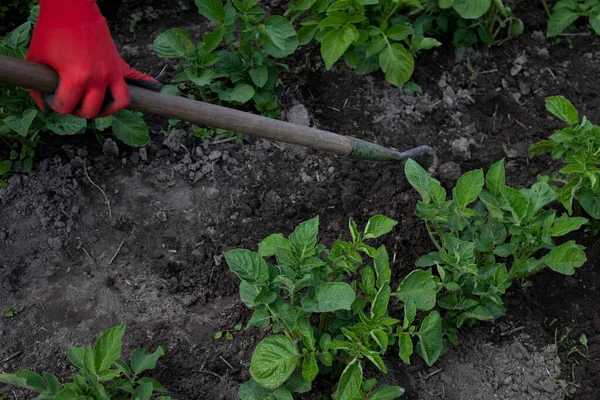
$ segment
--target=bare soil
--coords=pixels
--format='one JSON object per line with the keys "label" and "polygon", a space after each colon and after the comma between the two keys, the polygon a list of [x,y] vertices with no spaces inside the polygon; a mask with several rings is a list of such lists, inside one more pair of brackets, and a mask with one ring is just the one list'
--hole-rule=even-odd
{"label": "bare soil", "polygon": [[[321,241],[328,245],[346,231],[349,216],[363,224],[372,214],[386,214],[400,222],[383,242],[393,254],[393,278],[397,282],[430,247],[424,227],[414,214],[417,197],[403,177],[402,165],[351,160],[288,145],[247,138],[243,144],[199,142],[190,126],[165,136],[166,120],[148,116],[153,142],[142,150],[119,147],[119,153],[106,153],[93,137],[44,137],[34,173],[11,177],[9,189],[0,192],[0,306],[23,304],[27,308],[12,318],[0,318],[0,373],[25,368],[50,371],[64,378],[72,372],[65,354],[69,344],[85,345],[109,327],[126,322],[125,354],[135,347],[165,346],[167,353],[152,374],[178,399],[235,399],[238,386],[247,379],[251,353],[265,333],[254,328],[235,334],[232,341],[212,339],[216,331],[231,330],[236,323],[247,323],[251,313],[238,299],[238,282],[223,260],[223,251],[237,247],[254,249],[262,238],[277,231],[288,235],[298,222],[321,215]],[[545,96],[561,94],[570,99],[590,120],[600,124],[600,40],[593,36],[574,36],[557,41],[544,39],[545,13],[536,2],[514,4],[515,12],[526,22],[523,36],[493,48],[469,52],[461,58],[448,46],[418,57],[414,81],[422,87],[422,94],[409,94],[386,83],[381,75],[358,76],[341,64],[325,72],[315,48],[305,48],[287,61],[291,68],[279,90],[286,118],[401,149],[427,144],[437,149],[441,160],[435,176],[450,187],[461,173],[506,158],[508,182],[514,185],[532,183],[538,173],[548,173],[556,164],[546,157],[527,158],[527,148],[561,126],[543,109]],[[407,387],[406,399],[597,399],[600,392],[600,279],[597,241],[584,232],[574,236],[587,247],[588,262],[571,278],[544,271],[532,279],[532,287],[514,286],[506,297],[508,312],[506,318],[461,332],[460,342],[432,369],[417,361],[406,367],[396,357],[386,360],[391,372],[377,379]],[[187,1],[188,11],[154,2],[130,1],[117,11],[105,0],[101,2],[124,57],[138,68],[166,80],[176,72],[176,64],[155,57],[150,46],[155,37],[167,28],[184,27],[198,37],[209,26]],[[150,3],[157,18],[136,23],[135,36],[130,30],[130,16]],[[0,387],[7,399],[33,399],[27,392]],[[582,333],[588,337],[588,349],[579,346],[582,354],[567,354]],[[332,385],[321,381],[311,398],[322,398]],[[567,328],[573,329],[568,339],[560,340]]]}

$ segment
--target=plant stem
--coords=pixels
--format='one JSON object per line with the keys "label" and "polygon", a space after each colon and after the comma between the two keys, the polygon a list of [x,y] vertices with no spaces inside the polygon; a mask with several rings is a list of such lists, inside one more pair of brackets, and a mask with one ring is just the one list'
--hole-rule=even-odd
{"label": "plant stem", "polygon": [[329,313],[324,313],[320,315],[319,330],[322,332],[320,333],[325,333],[327,330],[328,325]]}
{"label": "plant stem", "polygon": [[[431,239],[434,244],[439,251],[443,250],[442,249],[442,248],[438,242],[435,238],[432,231],[431,230],[428,223],[426,222],[425,221],[426,228]],[[438,234],[439,236],[439,231]],[[440,236],[441,238],[441,235]]]}
{"label": "plant stem", "polygon": [[551,12],[550,11],[546,0],[541,0],[542,3],[548,18],[552,17],[551,16]]}

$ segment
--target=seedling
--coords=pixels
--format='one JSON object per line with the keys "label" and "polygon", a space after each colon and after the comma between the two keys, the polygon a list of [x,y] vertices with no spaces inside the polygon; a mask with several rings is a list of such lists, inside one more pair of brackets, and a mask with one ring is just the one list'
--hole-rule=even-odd
{"label": "seedling", "polygon": [[594,219],[600,220],[600,127],[591,123],[585,116],[580,120],[578,112],[574,106],[565,98],[560,95],[546,98],[546,109],[560,120],[566,123],[567,127],[552,134],[549,138],[531,146],[529,150],[530,157],[550,152],[553,159],[563,159],[564,167],[550,177],[540,175],[539,180],[553,184],[553,189],[558,193],[560,202],[570,214],[581,214],[574,206],[574,200],[577,200],[576,204]]}
{"label": "seedling", "polygon": [[228,340],[231,341],[233,340],[233,332],[240,332],[242,329],[243,325],[242,324],[238,324],[234,326],[233,331],[228,330],[224,331],[219,331],[215,333],[214,338],[214,339],[218,340],[224,337]]}
{"label": "seedling", "polygon": [[[61,383],[55,375],[45,372],[41,375],[30,370],[22,370],[12,374],[0,374],[0,382],[31,390],[39,393],[39,399],[57,400],[86,398],[87,399],[150,399],[154,393],[165,393],[166,389],[157,381],[148,377],[139,377],[143,372],[154,369],[158,360],[164,353],[164,349],[159,346],[154,353],[150,353],[143,349],[136,349],[132,351],[129,364],[120,358],[122,346],[122,338],[125,332],[125,324],[106,330],[98,339],[93,347],[89,345],[85,348],[70,346],[68,350],[68,357],[71,362],[79,370],[65,383]],[[155,400],[172,400],[167,396],[160,396]]]}
{"label": "seedling", "polygon": [[18,314],[24,310],[25,306],[23,305],[18,305],[10,306],[12,305],[7,305],[3,307],[4,313],[4,317],[6,318],[10,318]]}

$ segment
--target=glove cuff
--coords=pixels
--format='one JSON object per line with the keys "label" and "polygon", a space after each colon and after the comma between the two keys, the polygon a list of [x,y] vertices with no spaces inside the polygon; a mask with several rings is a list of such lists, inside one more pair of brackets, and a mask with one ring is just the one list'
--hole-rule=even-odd
{"label": "glove cuff", "polygon": [[104,20],[99,8],[95,0],[39,0],[40,6],[40,10],[39,19],[50,25],[61,26],[79,25],[83,23],[98,22]]}

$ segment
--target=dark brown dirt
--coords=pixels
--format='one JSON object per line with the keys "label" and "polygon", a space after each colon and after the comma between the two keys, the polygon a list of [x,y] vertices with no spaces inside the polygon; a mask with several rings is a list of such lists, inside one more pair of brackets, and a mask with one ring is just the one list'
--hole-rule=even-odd
{"label": "dark brown dirt", "polygon": [[[383,241],[394,255],[393,271],[396,282],[411,269],[415,260],[430,249],[425,230],[413,213],[417,197],[403,177],[401,165],[349,160],[290,146],[249,139],[243,145],[198,143],[187,128],[177,133],[184,139],[165,141],[166,120],[149,116],[154,141],[143,151],[122,148],[119,156],[105,156],[98,145],[88,138],[44,138],[39,164],[33,174],[11,178],[11,187],[0,194],[0,304],[24,304],[28,308],[13,318],[0,320],[0,361],[20,351],[19,356],[0,364],[0,372],[26,368],[51,371],[65,378],[71,371],[65,354],[68,344],[86,344],[108,327],[127,322],[126,354],[131,348],[165,346],[168,351],[154,374],[178,399],[234,399],[239,384],[247,379],[252,350],[265,333],[254,329],[234,334],[234,341],[213,340],[214,333],[248,321],[250,313],[237,298],[237,280],[223,261],[222,251],[235,247],[255,248],[263,237],[278,232],[288,234],[298,222],[321,215],[321,242],[329,244],[346,229],[348,216],[363,224],[371,215],[382,213],[400,221],[397,228]],[[567,96],[590,120],[599,123],[600,39],[581,35],[558,43],[543,38],[544,12],[537,4],[518,4],[515,12],[525,20],[524,36],[485,51],[471,52],[459,60],[451,47],[419,56],[414,79],[422,88],[422,94],[408,95],[384,82],[380,75],[357,76],[341,64],[325,72],[314,49],[306,49],[288,62],[293,70],[282,79],[281,98],[288,115],[294,105],[304,104],[313,124],[332,131],[349,134],[400,149],[428,143],[441,154],[437,176],[443,183],[452,185],[460,171],[487,166],[505,156],[510,184],[528,184],[555,165],[546,158],[527,158],[527,148],[561,126],[544,109],[544,97],[557,94]],[[382,379],[407,387],[406,399],[430,398],[463,399],[502,393],[508,398],[555,399],[568,392],[573,399],[596,400],[600,389],[600,282],[597,242],[584,234],[576,238],[586,244],[589,262],[572,278],[544,272],[533,278],[531,288],[513,287],[506,298],[509,310],[506,318],[462,333],[463,343],[446,355],[438,374],[418,363],[407,368],[394,359],[386,360],[394,372]],[[188,1],[189,12],[155,2],[130,1],[116,13],[105,0],[100,4],[107,13],[123,56],[138,68],[156,76],[166,67],[163,77],[173,76],[177,66],[153,55],[148,46],[165,28],[185,27],[198,37],[208,26]],[[571,346],[557,342],[560,360],[538,361],[566,328],[572,329],[571,344],[582,332],[588,337],[588,350],[566,357]],[[138,22],[134,34],[129,31],[131,14],[151,4],[158,18]],[[475,368],[479,381],[466,380],[460,386],[447,384]],[[534,382],[546,368],[553,373],[546,387]],[[3,389],[10,400],[28,398],[24,392]],[[90,181],[102,186],[110,202],[110,214],[103,195]],[[501,336],[501,332],[524,326],[519,334]],[[499,390],[509,376],[513,392]],[[500,358],[524,347],[521,356]],[[491,359],[496,369],[485,375]],[[510,74],[517,64],[522,70]]]}

